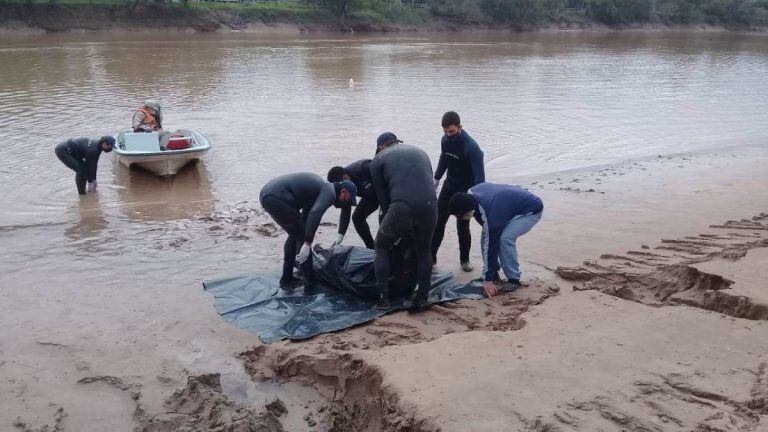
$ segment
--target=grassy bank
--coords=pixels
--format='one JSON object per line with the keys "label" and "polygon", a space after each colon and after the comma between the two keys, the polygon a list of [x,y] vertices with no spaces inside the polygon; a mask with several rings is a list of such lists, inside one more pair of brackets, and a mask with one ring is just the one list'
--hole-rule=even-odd
{"label": "grassy bank", "polygon": [[598,25],[619,28],[653,25],[687,26],[706,25],[736,29],[765,28],[768,24],[768,0],[415,0],[404,3],[400,0],[305,0],[301,2],[286,2],[282,0],[266,3],[169,3],[163,0],[148,1],[100,0],[14,0],[0,2],[0,26],[5,28],[24,27],[54,32],[72,30],[107,30],[115,28],[148,29],[177,28],[211,31],[227,28],[238,29],[254,24],[289,24],[305,30],[354,31],[388,31],[430,29],[459,30],[467,28],[483,28],[529,30],[545,27],[587,28]]}

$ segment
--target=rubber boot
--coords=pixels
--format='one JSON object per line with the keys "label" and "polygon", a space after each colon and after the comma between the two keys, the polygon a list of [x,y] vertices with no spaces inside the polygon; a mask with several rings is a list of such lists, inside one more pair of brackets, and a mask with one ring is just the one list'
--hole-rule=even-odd
{"label": "rubber boot", "polygon": [[383,310],[389,310],[391,307],[391,303],[390,301],[389,290],[387,289],[380,292],[379,299],[376,305],[376,309]]}
{"label": "rubber boot", "polygon": [[419,289],[416,294],[412,302],[411,310],[414,312],[421,312],[429,308],[428,297],[428,292],[424,292]]}

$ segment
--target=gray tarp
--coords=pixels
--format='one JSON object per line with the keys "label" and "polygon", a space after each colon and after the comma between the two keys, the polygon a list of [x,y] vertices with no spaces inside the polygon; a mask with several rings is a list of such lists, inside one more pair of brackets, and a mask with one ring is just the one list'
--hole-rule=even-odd
{"label": "gray tarp", "polygon": [[[397,297],[393,298],[391,310],[379,311],[374,306],[376,291],[373,267],[374,251],[359,247],[337,247],[332,250],[317,249],[314,262],[317,280],[311,291],[301,287],[293,290],[280,290],[277,276],[245,276],[207,282],[203,284],[205,290],[214,296],[216,311],[229,323],[257,334],[264,343],[287,339],[305,339],[319,334],[348,328],[374,319],[394,310],[405,309],[411,306],[410,295],[415,285],[415,269],[407,269],[405,264],[398,265],[390,288]],[[481,284],[461,284],[454,281],[450,273],[433,273],[429,302],[433,304],[458,299],[483,299]]]}

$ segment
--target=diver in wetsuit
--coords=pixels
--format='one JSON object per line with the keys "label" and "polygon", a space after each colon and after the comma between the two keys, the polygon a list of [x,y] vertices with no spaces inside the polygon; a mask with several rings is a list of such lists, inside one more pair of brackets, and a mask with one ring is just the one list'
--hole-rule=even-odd
{"label": "diver in wetsuit", "polygon": [[59,160],[76,173],[75,181],[79,195],[84,195],[88,192],[94,192],[97,187],[96,175],[99,157],[102,152],[111,152],[114,147],[115,139],[110,136],[103,136],[97,140],[93,140],[89,138],[72,138],[55,146],[55,153]]}
{"label": "diver in wetsuit", "polygon": [[373,182],[381,209],[382,217],[375,244],[375,271],[380,299],[377,307],[384,309],[389,307],[390,250],[407,231],[412,231],[417,264],[418,288],[413,305],[416,310],[425,308],[430,287],[432,261],[431,252],[431,243],[437,217],[437,200],[433,180],[431,163],[426,153],[417,147],[403,144],[394,134],[387,132],[380,135],[376,143],[380,151],[374,158],[370,167]]}
{"label": "diver in wetsuit", "polygon": [[[369,226],[366,219],[379,208],[378,200],[373,185],[370,170],[371,159],[362,159],[351,164],[345,167],[337,166],[331,168],[328,173],[327,180],[330,182],[336,182],[344,180],[350,180],[356,185],[358,196],[361,198],[351,216],[352,223],[353,223],[357,232],[368,249],[374,249],[374,241]],[[346,208],[341,211],[338,236],[334,246],[340,244],[343,240],[350,221],[350,209]]]}
{"label": "diver in wetsuit", "polygon": [[[442,177],[447,172],[446,180],[438,197],[438,218],[432,244],[432,253],[433,261],[437,262],[437,254],[443,239],[446,225],[450,216],[449,207],[449,202],[452,196],[457,193],[466,193],[469,188],[485,182],[485,175],[483,161],[484,154],[476,142],[462,127],[459,115],[455,112],[450,111],[443,114],[442,123],[444,134],[441,141],[441,153],[434,177],[434,182],[436,190]],[[468,219],[457,218],[456,223],[459,242],[460,264],[463,270],[467,272],[473,271],[473,267],[469,260],[471,244],[471,236]]]}
{"label": "diver in wetsuit", "polygon": [[[284,258],[282,276],[280,280],[281,287],[297,286],[301,281],[294,277],[292,273],[295,261],[299,263],[308,283],[312,281],[312,261],[310,255],[312,242],[323,215],[332,205],[338,208],[345,208],[356,204],[356,186],[350,181],[327,183],[318,176],[310,173],[297,173],[277,177],[268,182],[260,191],[260,201],[264,209],[270,214],[277,224],[285,230],[289,236],[284,245]],[[300,252],[296,254],[298,243],[302,243]]]}

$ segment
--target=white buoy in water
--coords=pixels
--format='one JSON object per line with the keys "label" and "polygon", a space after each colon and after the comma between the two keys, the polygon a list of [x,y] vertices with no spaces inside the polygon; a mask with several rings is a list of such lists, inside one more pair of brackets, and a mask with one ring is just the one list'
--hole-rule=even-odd
{"label": "white buoy in water", "polygon": [[350,78],[349,83],[349,88],[354,88],[354,79]]}

